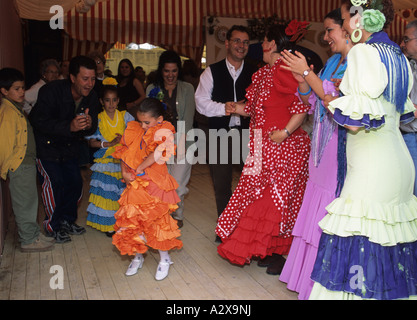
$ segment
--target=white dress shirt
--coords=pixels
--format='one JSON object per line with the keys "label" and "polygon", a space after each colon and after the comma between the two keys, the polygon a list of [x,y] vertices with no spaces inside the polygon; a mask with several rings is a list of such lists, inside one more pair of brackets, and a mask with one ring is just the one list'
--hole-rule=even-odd
{"label": "white dress shirt", "polygon": [[[195,94],[196,109],[199,113],[208,117],[220,117],[225,116],[225,103],[216,102],[211,99],[213,88],[214,87],[212,73],[209,66],[201,75],[199,84]],[[244,61],[242,61],[240,68],[236,70],[235,67],[226,59],[226,64],[229,72],[234,81],[234,100],[236,103],[236,89],[235,87],[236,81],[239,77],[243,69],[244,65]],[[232,115],[229,124],[230,127],[237,126],[241,126],[240,116],[236,115]]]}
{"label": "white dress shirt", "polygon": [[27,114],[29,114],[34,106],[37,100],[39,90],[42,86],[46,84],[46,82],[42,79],[41,79],[36,83],[29,89],[25,91],[25,99],[23,109]]}

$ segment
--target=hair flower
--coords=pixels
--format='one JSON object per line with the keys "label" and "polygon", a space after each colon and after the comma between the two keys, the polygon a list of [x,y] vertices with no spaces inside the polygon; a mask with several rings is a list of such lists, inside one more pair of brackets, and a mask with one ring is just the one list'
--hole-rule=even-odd
{"label": "hair flower", "polygon": [[102,84],[104,85],[108,85],[117,86],[118,84],[117,80],[115,78],[111,77],[107,77],[103,80]]}
{"label": "hair flower", "polygon": [[285,32],[287,36],[291,36],[290,41],[293,42],[297,42],[299,41],[304,37],[308,30],[310,26],[311,26],[309,22],[303,21],[305,22],[297,21],[297,19],[295,19],[290,22],[285,30]]}
{"label": "hair flower", "polygon": [[155,87],[149,92],[148,96],[149,98],[153,98],[159,100],[163,105],[165,110],[167,110],[167,106],[163,101],[164,97],[164,93],[162,91],[159,87]]}
{"label": "hair flower", "polygon": [[362,13],[362,23],[366,31],[373,33],[381,31],[386,21],[386,19],[383,13],[378,10],[370,9],[366,10]]}
{"label": "hair flower", "polygon": [[156,87],[152,89],[149,94],[148,97],[158,99],[156,100],[163,101],[164,97],[164,95],[162,91],[159,87]]}

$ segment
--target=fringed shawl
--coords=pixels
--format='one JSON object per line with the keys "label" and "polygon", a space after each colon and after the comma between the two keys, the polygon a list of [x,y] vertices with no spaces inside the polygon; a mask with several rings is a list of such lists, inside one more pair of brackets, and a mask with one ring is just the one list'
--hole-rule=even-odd
{"label": "fringed shawl", "polygon": [[396,110],[401,114],[403,114],[406,101],[407,101],[408,95],[409,76],[407,67],[408,61],[398,45],[389,39],[388,35],[382,31],[381,32],[375,33],[368,39],[367,43],[377,49],[380,55],[382,63],[385,65],[388,76],[388,84],[384,91],[383,95],[385,99],[396,106]]}

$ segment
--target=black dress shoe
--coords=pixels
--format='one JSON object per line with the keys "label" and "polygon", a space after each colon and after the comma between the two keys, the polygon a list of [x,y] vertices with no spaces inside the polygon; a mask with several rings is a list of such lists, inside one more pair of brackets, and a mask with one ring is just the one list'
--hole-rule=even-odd
{"label": "black dress shoe", "polygon": [[110,237],[114,237],[113,236],[115,233],[115,231],[107,231],[109,232],[105,232],[106,236]]}
{"label": "black dress shoe", "polygon": [[86,232],[86,230],[85,228],[78,225],[73,222],[72,223],[67,221],[62,221],[61,225],[61,229],[69,234],[74,235],[80,235]]}
{"label": "black dress shoe", "polygon": [[217,236],[216,237],[215,242],[218,243],[222,243],[222,241],[221,237]]}
{"label": "black dress shoe", "polygon": [[270,264],[267,268],[266,273],[272,275],[280,275],[284,266],[286,259],[280,255],[274,254],[272,254],[276,256],[276,260]]}
{"label": "black dress shoe", "polygon": [[257,265],[260,267],[267,267],[279,259],[279,256],[274,254],[275,255],[267,256],[265,258],[258,260]]}

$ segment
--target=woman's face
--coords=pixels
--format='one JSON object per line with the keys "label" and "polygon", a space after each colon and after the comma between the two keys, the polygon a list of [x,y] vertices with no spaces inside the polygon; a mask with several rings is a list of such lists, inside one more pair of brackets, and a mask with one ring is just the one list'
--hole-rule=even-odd
{"label": "woman's face", "polygon": [[46,82],[50,82],[58,79],[59,77],[59,72],[58,68],[54,65],[49,65],[46,69],[44,75],[43,74],[45,83]]}
{"label": "woman's face", "polygon": [[268,41],[267,37],[264,37],[264,40],[262,44],[263,54],[263,59],[265,63],[269,63],[271,58],[271,52],[275,51],[274,50],[275,42],[274,40],[270,41]]}
{"label": "woman's face", "polygon": [[333,19],[327,18],[324,22],[325,35],[324,36],[324,41],[328,42],[330,48],[333,53],[338,53],[342,52],[342,50],[346,45],[347,33],[339,24],[335,23]]}
{"label": "woman's face", "polygon": [[128,63],[124,62],[123,61],[120,65],[120,72],[122,76],[126,77],[130,75],[132,71]]}
{"label": "woman's face", "polygon": [[350,12],[347,7],[347,5],[342,5],[341,8],[341,13],[343,21],[343,30],[344,28],[349,35],[351,35],[352,34],[354,30],[351,26],[351,19],[354,17],[351,17]]}
{"label": "woman's face", "polygon": [[162,69],[162,76],[165,86],[174,85],[176,85],[178,79],[179,71],[178,67],[176,63],[165,63],[164,67]]}
{"label": "woman's face", "polygon": [[97,68],[97,73],[98,75],[102,75],[104,72],[104,67],[105,69],[104,63],[101,59],[97,58],[93,59],[95,60]]}

